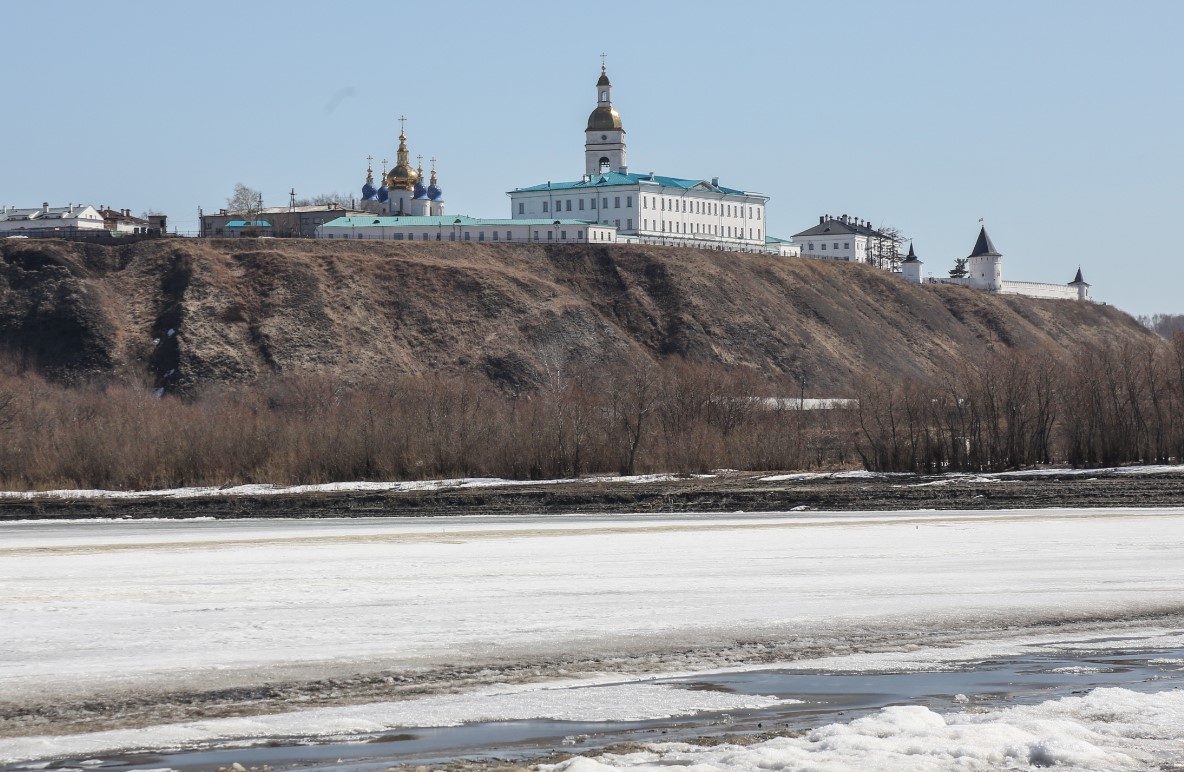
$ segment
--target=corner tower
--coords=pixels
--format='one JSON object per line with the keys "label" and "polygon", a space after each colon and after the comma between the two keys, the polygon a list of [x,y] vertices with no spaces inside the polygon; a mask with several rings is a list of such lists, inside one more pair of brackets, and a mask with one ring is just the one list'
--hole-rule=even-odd
{"label": "corner tower", "polygon": [[585,152],[586,163],[585,174],[595,175],[610,171],[627,173],[625,135],[619,113],[613,108],[611,98],[611,84],[602,60],[602,70],[597,85],[597,105],[590,115],[587,122]]}
{"label": "corner tower", "polygon": [[1075,288],[1078,294],[1078,300],[1084,302],[1090,300],[1089,292],[1090,284],[1085,281],[1080,267],[1079,267],[1074,279],[1069,285]]}
{"label": "corner tower", "polygon": [[922,272],[923,262],[916,256],[913,245],[910,241],[909,253],[901,266],[903,278],[910,283],[919,284],[923,284]]}
{"label": "corner tower", "polygon": [[1002,274],[1001,255],[995,248],[984,227],[980,228],[980,232],[972,252],[968,257],[969,286],[978,289],[990,292],[999,292],[1003,285]]}

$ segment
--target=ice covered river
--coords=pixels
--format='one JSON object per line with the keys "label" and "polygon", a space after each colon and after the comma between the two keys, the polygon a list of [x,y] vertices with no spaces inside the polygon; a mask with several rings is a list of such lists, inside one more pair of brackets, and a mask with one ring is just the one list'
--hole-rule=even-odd
{"label": "ice covered river", "polygon": [[[957,756],[1034,763],[1063,757],[1086,769],[1158,762],[1181,750],[1179,735],[1154,722],[1184,719],[1178,686],[1184,640],[1184,508],[1162,509],[528,517],[349,520],[27,522],[0,525],[0,718],[0,764],[143,760],[148,767],[203,768],[231,762],[373,764],[538,746],[585,751],[623,740],[650,742],[789,726],[810,733],[731,750],[659,745],[630,755],[579,759],[571,768],[702,763],[731,769],[768,762],[855,763],[854,748],[879,769],[910,747],[901,769],[946,769]],[[243,749],[271,739],[271,749]]]}

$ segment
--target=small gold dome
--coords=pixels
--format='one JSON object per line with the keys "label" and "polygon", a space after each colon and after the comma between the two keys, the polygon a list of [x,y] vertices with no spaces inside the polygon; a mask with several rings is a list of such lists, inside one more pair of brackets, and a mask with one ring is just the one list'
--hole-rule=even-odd
{"label": "small gold dome", "polygon": [[620,116],[615,109],[610,106],[598,106],[590,115],[588,120],[587,131],[622,130],[622,124]]}

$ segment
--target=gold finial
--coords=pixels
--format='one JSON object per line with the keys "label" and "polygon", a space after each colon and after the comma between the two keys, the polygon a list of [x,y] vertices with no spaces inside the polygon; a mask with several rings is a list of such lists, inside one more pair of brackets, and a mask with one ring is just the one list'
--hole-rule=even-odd
{"label": "gold finial", "polygon": [[368,163],[367,168],[367,175],[366,180],[367,184],[373,184],[372,164],[373,156],[368,154],[367,159]]}
{"label": "gold finial", "polygon": [[600,56],[602,63],[602,73],[606,73],[606,60],[607,54],[603,53]]}
{"label": "gold finial", "polygon": [[430,183],[433,187],[437,185],[437,176],[436,163],[437,159],[433,156],[430,160],[431,166],[431,172]]}
{"label": "gold finial", "polygon": [[388,160],[384,158],[382,161],[382,176],[385,181],[387,174],[387,168]]}
{"label": "gold finial", "polygon": [[422,180],[423,173],[422,162],[423,158],[422,154],[417,154],[417,171],[418,175]]}
{"label": "gold finial", "polygon": [[405,139],[405,124],[406,120],[405,116],[400,116],[399,121],[401,125],[400,139]]}

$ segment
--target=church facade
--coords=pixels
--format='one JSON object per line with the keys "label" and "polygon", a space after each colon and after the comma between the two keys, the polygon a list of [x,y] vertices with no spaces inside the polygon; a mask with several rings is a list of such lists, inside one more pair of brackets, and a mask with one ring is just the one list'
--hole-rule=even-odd
{"label": "church facade", "polygon": [[722,185],[718,178],[699,179],[630,172],[627,163],[625,128],[612,100],[612,86],[604,65],[596,85],[596,104],[585,127],[584,172],[579,180],[538,184],[509,191],[512,219],[579,218],[616,228],[621,241],[750,252],[784,251],[786,241],[767,237],[765,210],[769,196]]}

